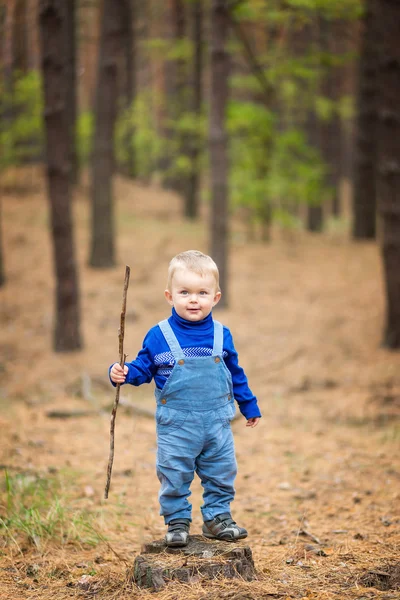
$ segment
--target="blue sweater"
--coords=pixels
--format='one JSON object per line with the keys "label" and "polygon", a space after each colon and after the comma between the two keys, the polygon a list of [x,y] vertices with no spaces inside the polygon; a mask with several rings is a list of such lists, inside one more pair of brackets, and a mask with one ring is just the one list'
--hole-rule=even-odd
{"label": "blue sweater", "polygon": [[[125,383],[129,383],[135,386],[150,382],[153,378],[158,389],[162,389],[174,367],[175,361],[168,345],[158,325],[156,325],[146,334],[142,348],[134,361],[125,363],[129,368]],[[190,356],[206,356],[212,354],[214,335],[214,328],[212,314],[200,321],[192,322],[182,319],[173,308],[172,314],[168,320],[185,355]],[[234,396],[245,419],[261,416],[256,397],[252,393],[248,385],[247,378],[243,370],[238,363],[238,355],[235,349],[231,333],[228,328],[224,326],[223,359],[232,376]]]}

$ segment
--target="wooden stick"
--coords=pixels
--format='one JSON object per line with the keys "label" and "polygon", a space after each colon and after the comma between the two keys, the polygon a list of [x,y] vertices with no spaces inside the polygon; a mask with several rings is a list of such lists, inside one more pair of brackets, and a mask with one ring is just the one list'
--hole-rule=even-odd
{"label": "wooden stick", "polygon": [[[107,499],[110,486],[114,454],[114,444],[115,424],[116,414],[118,406],[120,393],[120,384],[116,384],[116,394],[111,416],[110,433],[110,449],[108,466],[107,471],[107,480],[105,490],[105,499]],[[126,357],[124,353],[123,348],[125,324],[126,304],[130,273],[130,267],[126,266],[123,294],[122,308],[120,320],[120,327],[118,332],[119,342],[119,349],[120,365],[123,369]]]}

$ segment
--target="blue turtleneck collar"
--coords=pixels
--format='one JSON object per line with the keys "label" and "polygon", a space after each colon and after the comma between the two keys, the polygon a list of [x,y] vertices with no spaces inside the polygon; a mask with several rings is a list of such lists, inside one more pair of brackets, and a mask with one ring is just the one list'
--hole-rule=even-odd
{"label": "blue turtleneck collar", "polygon": [[208,316],[203,319],[199,321],[189,321],[179,316],[174,308],[172,308],[172,314],[171,319],[181,328],[185,329],[189,329],[198,328],[203,330],[207,329],[213,325],[212,311]]}

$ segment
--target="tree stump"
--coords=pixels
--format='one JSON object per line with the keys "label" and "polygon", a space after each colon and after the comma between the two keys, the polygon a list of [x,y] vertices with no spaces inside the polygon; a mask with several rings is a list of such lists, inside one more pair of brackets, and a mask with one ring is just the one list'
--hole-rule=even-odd
{"label": "tree stump", "polygon": [[249,581],[256,579],[256,573],[250,547],[232,543],[213,540],[208,540],[201,536],[190,536],[188,546],[181,548],[168,548],[164,540],[156,540],[143,546],[141,554],[135,558],[133,569],[133,579],[139,587],[149,588],[156,591],[161,589],[171,580],[176,580],[187,583],[196,582],[203,578],[212,579],[216,577],[239,578]]}

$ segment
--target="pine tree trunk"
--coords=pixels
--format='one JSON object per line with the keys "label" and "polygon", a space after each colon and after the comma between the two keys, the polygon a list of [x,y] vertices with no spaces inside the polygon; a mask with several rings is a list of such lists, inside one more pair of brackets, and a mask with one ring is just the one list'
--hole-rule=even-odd
{"label": "pine tree trunk", "polygon": [[[192,105],[191,110],[198,124],[202,113],[202,103],[203,93],[202,84],[203,62],[203,11],[202,0],[193,0],[191,15],[193,54],[193,76],[191,96]],[[187,184],[185,203],[185,216],[191,219],[195,219],[198,217],[200,177],[200,167],[199,163],[200,151],[200,134],[197,133],[192,135],[188,150],[191,165],[191,169]]]}
{"label": "pine tree trunk", "polygon": [[0,288],[4,286],[6,280],[5,277],[4,263],[3,254],[3,243],[2,222],[2,201],[0,197]]}
{"label": "pine tree trunk", "polygon": [[[176,151],[176,158],[187,155],[187,134],[179,128],[180,120],[188,111],[188,104],[186,99],[187,93],[187,60],[182,54],[175,62],[175,101],[173,107],[172,117],[175,125]],[[174,0],[174,9],[173,13],[174,19],[174,33],[175,43],[182,44],[185,38],[186,29],[185,0]],[[173,176],[172,183],[173,188],[179,193],[184,193],[186,188],[186,175],[177,175]]]}
{"label": "pine tree trunk", "polygon": [[[5,89],[7,84],[6,77],[7,75],[5,67],[6,31],[7,14],[7,10],[3,9],[5,10],[0,12],[0,40],[3,40],[0,44],[0,63],[2,66],[2,70],[1,77],[4,81],[4,87]],[[0,196],[0,288],[3,287],[6,281],[4,263],[3,241],[2,224],[2,200]]]}
{"label": "pine tree trunk", "polygon": [[28,69],[28,64],[27,31],[27,4],[26,0],[14,0],[14,14],[12,35],[13,53],[13,72],[26,73]]}
{"label": "pine tree trunk", "polygon": [[[324,141],[321,148],[323,157],[328,167],[327,182],[330,189],[331,201],[331,214],[335,217],[340,217],[341,211],[340,196],[341,168],[343,163],[341,154],[343,149],[342,144],[342,123],[339,114],[338,107],[338,103],[342,94],[342,84],[344,73],[342,68],[331,64],[328,68],[321,85],[322,95],[330,100],[333,104],[333,109],[329,119],[322,124],[322,134]],[[321,44],[322,49],[327,48],[332,57],[336,57],[344,52],[342,41],[344,36],[346,23],[342,20],[331,21],[322,19]]]}
{"label": "pine tree trunk", "polygon": [[[158,138],[165,138],[166,134],[165,127],[166,116],[165,103],[166,90],[165,87],[165,60],[156,53],[152,53],[155,55],[148,54],[149,58],[149,71],[151,72],[152,88],[152,96],[153,118]],[[161,11],[160,6],[160,0],[148,0],[141,10],[145,13],[143,17],[148,25],[148,38],[165,39],[165,2],[163,2],[163,7]],[[168,168],[168,157],[162,151],[158,151],[154,161],[155,170],[162,173]]]}
{"label": "pine tree trunk", "polygon": [[378,74],[377,55],[378,51],[377,26],[377,10],[376,0],[366,0],[359,65],[357,100],[356,140],[354,174],[353,219],[353,238],[358,240],[367,239],[374,239],[376,235],[376,170],[377,128]]}
{"label": "pine tree trunk", "polygon": [[[2,61],[1,65],[2,69],[3,93],[3,100],[4,104],[2,108],[2,129],[11,129],[13,116],[12,113],[13,74],[13,56],[12,37],[14,13],[14,7],[11,1],[5,8],[4,20],[2,24],[2,30],[3,36],[0,37],[2,52]],[[7,142],[9,146],[12,146],[13,140],[8,138]]]}
{"label": "pine tree trunk", "polygon": [[61,0],[41,0],[39,10],[45,109],[46,150],[47,154],[47,177],[51,214],[51,224],[56,282],[56,319],[54,333],[54,350],[59,352],[77,350],[81,348],[78,278],[77,273],[73,237],[70,173],[71,140],[67,110],[68,95],[66,89],[68,84],[67,45],[67,25],[66,4]]}
{"label": "pine tree trunk", "polygon": [[[179,130],[179,120],[186,110],[184,95],[186,76],[186,60],[182,58],[168,58],[165,62],[165,109],[163,130],[165,141],[164,157],[162,162],[165,173],[163,180],[166,188],[172,189],[180,193],[184,192],[184,186],[174,170],[176,160],[182,152],[185,138]],[[185,34],[185,10],[183,0],[170,0],[166,3],[167,15],[166,23],[168,28],[167,37],[170,42],[170,52],[174,45],[183,41]]]}
{"label": "pine tree trunk", "polygon": [[[137,81],[136,81],[138,93],[141,98],[146,97],[147,109],[152,118],[152,134],[154,138],[159,135],[160,129],[160,111],[157,105],[157,86],[158,62],[150,54],[147,49],[146,44],[151,37],[154,29],[154,19],[151,0],[145,3],[139,1],[135,6],[135,18],[137,21],[137,43],[135,50],[137,69]],[[158,160],[157,151],[154,144],[150,144],[149,152],[146,160],[147,166],[144,171],[140,166],[140,161],[137,155],[135,164],[136,176],[139,180],[145,184],[149,183],[151,179],[151,174],[158,168]]]}
{"label": "pine tree trunk", "polygon": [[76,148],[75,132],[77,116],[77,81],[76,72],[77,68],[76,61],[76,0],[69,0],[68,4],[68,8],[66,12],[67,24],[67,34],[68,38],[66,59],[67,63],[67,74],[68,80],[67,91],[68,95],[67,108],[71,142],[70,169],[71,167],[71,182],[76,185],[78,178],[78,162]]}
{"label": "pine tree trunk", "polygon": [[379,55],[378,71],[379,75],[378,118],[377,136],[378,140],[377,177],[380,218],[382,222],[382,251],[386,289],[386,321],[383,342],[386,347],[393,349],[400,349],[400,47],[398,39],[398,29],[400,21],[400,3],[396,0],[382,0],[377,16],[381,39],[381,51]]}
{"label": "pine tree trunk", "polygon": [[124,0],[123,5],[124,14],[123,19],[124,30],[122,43],[124,50],[124,76],[123,99],[123,106],[127,113],[127,121],[126,130],[123,142],[126,156],[126,160],[122,170],[127,176],[134,178],[136,174],[135,164],[134,127],[132,121],[132,109],[136,95],[136,30],[137,0]]}
{"label": "pine tree trunk", "polygon": [[228,96],[228,81],[230,62],[226,46],[229,23],[227,15],[227,0],[212,0],[211,7],[211,46],[210,65],[211,77],[210,100],[210,120],[209,143],[211,179],[211,255],[218,265],[220,273],[220,285],[224,293],[219,306],[226,307],[228,303],[228,291],[227,287],[228,279],[228,230],[229,214],[228,191],[228,165],[227,136],[225,120]]}
{"label": "pine tree trunk", "polygon": [[95,94],[97,73],[98,53],[100,38],[100,33],[101,3],[96,0],[96,2],[80,2],[78,6],[79,33],[81,38],[79,44],[79,70],[83,75],[79,79],[79,106],[81,111],[93,111],[95,103]]}
{"label": "pine tree trunk", "polygon": [[89,263],[91,267],[108,268],[115,266],[115,238],[112,181],[115,166],[114,145],[114,129],[117,113],[118,89],[118,67],[122,54],[121,41],[124,27],[123,20],[123,0],[103,0],[101,34],[98,63],[98,73],[95,104],[95,127],[93,143],[92,164],[92,230],[91,249]]}
{"label": "pine tree trunk", "polygon": [[[341,177],[351,183],[354,181],[354,165],[355,143],[355,118],[351,115],[341,115],[341,162],[340,169]],[[350,59],[347,58],[345,63],[340,68],[340,93],[342,97],[354,98],[356,94],[357,76],[359,62],[357,57]],[[360,25],[359,21],[352,21],[343,23],[342,39],[338,42],[341,54],[354,53],[354,46],[359,48],[360,30]]]}
{"label": "pine tree trunk", "polygon": [[[321,232],[323,228],[323,212],[321,204],[315,205],[310,203],[307,207],[307,227],[308,231],[315,233]],[[306,126],[308,139],[311,146],[319,149],[319,125],[314,108],[311,108],[308,113]]]}
{"label": "pine tree trunk", "polygon": [[[321,52],[319,34],[319,22],[315,17],[304,24],[300,30],[294,32],[291,41],[292,51],[295,56],[299,54],[302,56],[313,55]],[[304,129],[308,145],[315,149],[319,154],[321,151],[321,145],[320,124],[317,115],[315,105],[310,98],[310,103],[304,115]],[[321,232],[323,228],[323,212],[321,204],[316,205],[310,203],[310,199],[305,198],[306,203],[306,214],[305,225],[307,230],[311,232]],[[319,64],[318,85],[321,80],[321,65]],[[316,96],[319,89],[315,89]],[[301,111],[297,118],[302,116]]]}
{"label": "pine tree trunk", "polygon": [[39,0],[27,0],[27,50],[28,70],[39,70],[40,68],[39,41],[38,22],[37,16]]}

